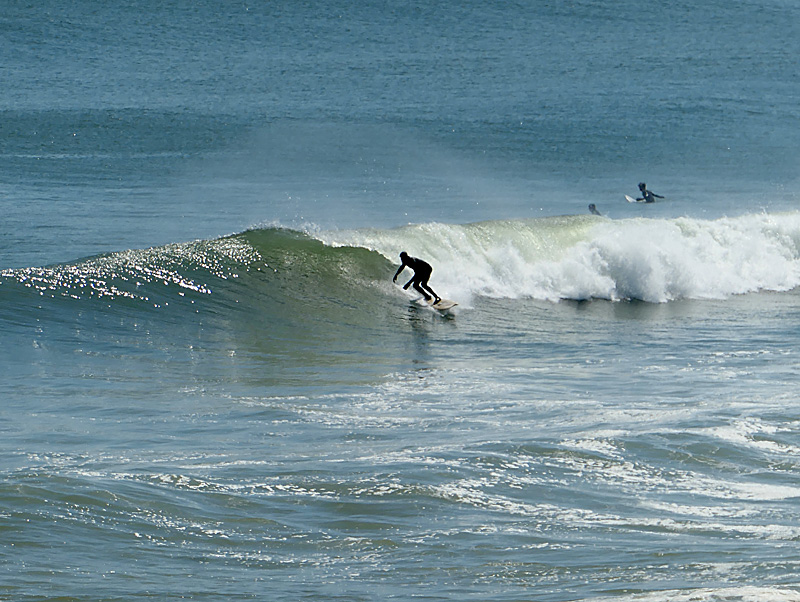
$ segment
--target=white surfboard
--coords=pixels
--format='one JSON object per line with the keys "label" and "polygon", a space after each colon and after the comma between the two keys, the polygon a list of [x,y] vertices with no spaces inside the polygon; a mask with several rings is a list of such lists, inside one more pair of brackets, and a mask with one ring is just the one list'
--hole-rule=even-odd
{"label": "white surfboard", "polygon": [[633,203],[638,202],[637,200],[632,197],[628,195],[625,195],[626,200],[630,203]]}
{"label": "white surfboard", "polygon": [[431,303],[431,307],[440,311],[445,311],[450,309],[459,304],[451,300],[445,299],[441,299],[438,303],[432,304]]}
{"label": "white surfboard", "polygon": [[413,301],[416,304],[422,307],[427,307],[438,310],[444,312],[449,310],[458,305],[459,304],[451,300],[445,299],[441,299],[440,302],[435,304],[430,301],[420,297]]}

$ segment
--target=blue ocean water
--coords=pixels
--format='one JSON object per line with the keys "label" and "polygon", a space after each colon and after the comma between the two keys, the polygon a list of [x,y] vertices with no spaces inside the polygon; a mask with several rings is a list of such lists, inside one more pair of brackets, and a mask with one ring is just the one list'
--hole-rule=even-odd
{"label": "blue ocean water", "polygon": [[[0,201],[4,217],[0,233],[0,600],[311,600],[800,601],[799,511],[800,233],[798,193],[800,6],[784,0],[689,3],[639,0],[487,3],[281,2],[26,2],[8,0],[0,13]],[[402,249],[432,263],[432,288],[460,305],[442,316],[391,283]],[[642,181],[665,199],[652,204],[625,202]]]}

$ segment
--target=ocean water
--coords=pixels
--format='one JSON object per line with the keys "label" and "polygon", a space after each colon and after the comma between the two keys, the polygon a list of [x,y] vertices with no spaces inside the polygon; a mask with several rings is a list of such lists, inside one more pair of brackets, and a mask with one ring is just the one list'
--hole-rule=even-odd
{"label": "ocean water", "polygon": [[[0,13],[0,333],[0,600],[408,600],[658,602],[800,601],[800,210],[798,206],[800,5],[787,0],[647,2],[641,0],[489,3],[281,2],[5,2]],[[403,249],[433,264],[432,287],[459,306],[441,315],[391,283]],[[665,199],[653,204],[625,202],[642,180]]]}

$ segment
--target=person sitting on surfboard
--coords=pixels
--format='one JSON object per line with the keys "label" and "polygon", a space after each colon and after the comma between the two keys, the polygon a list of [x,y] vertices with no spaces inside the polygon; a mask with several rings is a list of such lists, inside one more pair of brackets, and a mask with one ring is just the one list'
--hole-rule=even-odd
{"label": "person sitting on surfboard", "polygon": [[643,201],[647,203],[651,203],[655,202],[655,198],[665,198],[662,196],[654,193],[646,189],[646,183],[642,182],[638,186],[642,195],[644,195],[640,198],[637,198],[636,201]]}
{"label": "person sitting on surfboard", "polygon": [[421,293],[426,301],[430,301],[432,295],[434,299],[433,304],[439,303],[441,299],[432,289],[427,283],[432,273],[432,266],[423,260],[409,256],[405,251],[400,253],[401,265],[393,277],[395,283],[399,275],[406,266],[415,272],[411,280],[402,287],[406,291],[412,283],[415,290]]}
{"label": "person sitting on surfboard", "polygon": [[595,204],[589,204],[588,207],[591,214],[600,216],[601,214],[597,209]]}

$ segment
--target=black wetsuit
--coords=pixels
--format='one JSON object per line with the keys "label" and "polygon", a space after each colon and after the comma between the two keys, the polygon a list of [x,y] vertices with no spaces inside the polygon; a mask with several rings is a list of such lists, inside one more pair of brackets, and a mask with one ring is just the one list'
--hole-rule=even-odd
{"label": "black wetsuit", "polygon": [[639,188],[643,196],[642,198],[637,198],[637,201],[643,201],[647,203],[651,203],[655,202],[655,198],[665,198],[662,196],[654,193],[646,189]]}
{"label": "black wetsuit", "polygon": [[413,284],[414,289],[421,293],[426,300],[430,300],[431,295],[437,303],[441,298],[436,294],[428,284],[428,281],[432,273],[432,266],[426,262],[420,259],[412,257],[406,254],[405,257],[401,257],[402,263],[394,276],[393,281],[395,281],[404,268],[408,267],[414,271],[414,275],[403,287],[405,291]]}

